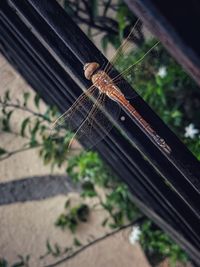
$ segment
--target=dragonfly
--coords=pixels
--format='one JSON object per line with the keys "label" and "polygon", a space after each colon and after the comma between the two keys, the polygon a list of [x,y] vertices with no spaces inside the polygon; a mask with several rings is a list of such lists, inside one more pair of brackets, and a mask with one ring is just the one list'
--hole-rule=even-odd
{"label": "dragonfly", "polygon": [[[128,74],[130,75],[132,69],[141,63],[148,54],[157,46],[159,42],[157,42],[140,58],[123,71],[113,78],[109,75],[112,68],[120,58],[120,57],[125,55],[125,51],[131,51],[129,46],[133,46],[133,42],[130,42],[137,33],[138,27],[142,25],[140,20],[137,21],[128,36],[117,50],[113,57],[103,69],[98,62],[91,62],[87,63],[83,66],[83,70],[85,78],[91,81],[92,85],[87,90],[82,93],[68,110],[57,119],[56,119],[51,128],[51,132],[55,130],[59,127],[65,126],[69,131],[74,132],[68,147],[71,147],[73,141],[76,139],[85,144],[87,148],[91,148],[107,136],[113,127],[112,119],[118,120],[121,108],[140,125],[146,135],[162,150],[167,154],[171,154],[171,148],[163,138],[159,136],[153,128],[143,117],[130,102],[123,92],[120,83]],[[122,120],[126,118],[121,118]]]}

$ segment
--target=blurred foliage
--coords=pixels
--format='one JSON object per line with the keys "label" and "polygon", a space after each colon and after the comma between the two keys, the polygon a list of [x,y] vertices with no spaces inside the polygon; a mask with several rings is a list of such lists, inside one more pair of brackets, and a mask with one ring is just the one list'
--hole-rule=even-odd
{"label": "blurred foliage", "polygon": [[77,229],[78,224],[82,222],[87,222],[90,210],[88,205],[84,204],[83,203],[76,206],[73,206],[71,209],[67,210],[67,209],[70,204],[70,200],[69,199],[66,203],[65,207],[67,212],[65,213],[67,214],[62,214],[60,215],[55,223],[55,225],[61,227],[62,229],[69,228],[73,234],[74,233],[75,233]]}
{"label": "blurred foliage", "polygon": [[[115,0],[117,1],[109,0],[104,0],[98,1],[94,0],[90,1],[70,0],[65,0],[60,2],[68,14],[75,22],[81,26],[84,25],[87,27],[87,33],[90,38],[96,37],[99,34],[101,34],[101,44],[103,49],[106,50],[108,44],[112,44],[115,48],[119,47],[123,37],[127,37],[131,29],[132,25],[134,25],[137,19],[122,0]],[[144,40],[144,36],[142,31],[140,27],[137,28],[137,34],[130,40],[138,46],[142,44]]]}
{"label": "blurred foliage", "polygon": [[[190,138],[186,138],[185,133],[186,133],[185,128],[192,123],[199,132],[200,126],[200,92],[199,88],[196,84],[184,71],[167,52],[161,44],[159,43],[143,60],[134,66],[128,71],[124,75],[133,87],[164,121],[179,137],[195,155],[200,160],[200,139],[198,134],[191,135]],[[142,46],[133,53],[132,51],[124,56],[119,58],[116,66],[118,70],[122,72],[132,65],[139,59],[141,59],[146,52],[149,51],[156,42],[155,40],[149,39]]]}
{"label": "blurred foliage", "polygon": [[[86,179],[87,183],[92,183],[92,190],[95,190],[95,187],[101,187],[105,193],[105,200],[102,202],[102,192],[99,196],[96,190],[94,194],[88,193],[90,194],[84,193],[85,189],[83,187],[81,197],[85,200],[85,196],[90,198],[94,196],[99,198],[99,203],[97,202],[91,210],[95,211],[95,208],[101,206],[109,214],[102,221],[102,226],[107,226],[112,229],[118,228],[128,222],[134,221],[141,216],[141,212],[136,207],[131,199],[131,196],[126,185],[118,180],[116,176],[111,171],[100,158],[96,152],[82,152],[81,154],[70,159],[68,165],[67,171],[69,171],[70,176],[74,182],[84,184]],[[187,254],[173,241],[169,238],[170,237],[148,219],[141,221],[140,227],[141,231],[140,242],[149,259],[153,263],[158,262],[168,257],[172,266],[175,266],[177,261],[185,263],[188,259]],[[74,212],[69,209],[70,202],[69,200],[65,203],[68,210],[65,216],[71,216]],[[68,226],[68,222],[64,223],[64,227]],[[77,230],[77,222],[74,229]],[[84,215],[89,216],[88,212]]]}
{"label": "blurred foliage", "polygon": [[[25,92],[22,100],[16,99],[14,103],[12,100],[8,90],[0,99],[0,128],[2,133],[8,133],[23,137],[26,141],[23,147],[18,150],[14,151],[8,151],[4,148],[0,147],[0,160],[19,152],[29,149],[38,147],[40,148],[39,153],[45,165],[50,163],[53,169],[54,166],[60,167],[64,163],[65,163],[68,157],[68,146],[71,139],[72,134],[68,131],[63,131],[62,127],[58,129],[54,134],[52,138],[50,137],[51,130],[50,126],[59,114],[55,107],[47,107],[43,113],[40,112],[39,107],[40,97],[36,94],[34,98],[35,109],[30,109],[28,106],[31,97],[29,93]],[[21,110],[26,111],[27,117],[21,121],[20,129],[15,130],[12,126],[11,117],[17,110]]]}
{"label": "blurred foliage", "polygon": [[[136,219],[140,214],[138,210],[132,201],[127,187],[124,183],[120,182],[110,169],[100,158],[97,153],[93,152],[83,152],[78,155],[70,159],[69,158],[67,172],[70,176],[73,181],[80,183],[82,187],[81,196],[84,199],[88,197],[95,197],[99,200],[94,206],[93,210],[98,207],[105,210],[108,215],[103,219],[102,224],[104,226],[108,225],[113,228],[120,227],[128,221],[132,221]],[[102,197],[102,190],[100,193],[97,188],[102,188],[104,193]]]}
{"label": "blurred foliage", "polygon": [[147,220],[142,224],[141,229],[140,243],[145,252],[148,256],[149,259],[151,259],[151,264],[154,266],[160,261],[166,258],[166,257],[170,260],[171,266],[176,266],[176,263],[179,262],[185,263],[188,261],[188,257],[182,249],[173,241],[161,230],[156,227],[150,220]]}
{"label": "blurred foliage", "polygon": [[3,258],[0,258],[0,267],[29,267],[30,265],[29,266],[30,255],[25,256],[25,257],[21,255],[18,255],[19,260],[16,262],[12,264],[9,264],[7,260]]}

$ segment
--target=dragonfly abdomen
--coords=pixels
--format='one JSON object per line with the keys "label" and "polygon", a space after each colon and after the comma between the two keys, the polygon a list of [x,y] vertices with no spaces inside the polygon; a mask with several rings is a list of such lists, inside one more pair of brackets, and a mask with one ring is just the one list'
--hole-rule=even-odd
{"label": "dragonfly abdomen", "polygon": [[150,136],[162,149],[169,154],[171,153],[171,149],[167,143],[166,143],[164,139],[159,136],[156,132],[150,125],[150,124],[146,122],[143,118],[130,103],[126,100],[127,101],[123,103],[123,105],[128,111],[139,123]]}

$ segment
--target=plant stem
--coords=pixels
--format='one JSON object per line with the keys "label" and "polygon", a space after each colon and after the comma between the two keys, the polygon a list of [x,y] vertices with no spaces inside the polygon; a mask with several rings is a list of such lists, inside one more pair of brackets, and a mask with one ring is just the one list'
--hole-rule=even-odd
{"label": "plant stem", "polygon": [[15,154],[29,150],[35,148],[41,147],[42,145],[43,144],[39,144],[33,147],[31,147],[21,148],[13,151],[7,152],[4,156],[0,157],[0,161],[2,161],[10,157]]}
{"label": "plant stem", "polygon": [[3,107],[11,107],[22,110],[26,111],[34,115],[35,116],[41,117],[42,119],[47,121],[51,123],[53,122],[45,116],[40,113],[34,111],[24,106],[21,106],[17,104],[11,103],[3,103],[1,100],[0,103]]}
{"label": "plant stem", "polygon": [[96,239],[77,250],[73,253],[72,254],[67,256],[62,259],[57,261],[57,262],[47,265],[43,266],[46,267],[53,267],[58,265],[74,257],[78,254],[85,250],[89,247],[111,236],[125,229],[130,227],[135,224],[140,223],[145,219],[145,216],[144,216],[139,217],[139,218],[132,222],[122,226],[115,230],[100,237]]}

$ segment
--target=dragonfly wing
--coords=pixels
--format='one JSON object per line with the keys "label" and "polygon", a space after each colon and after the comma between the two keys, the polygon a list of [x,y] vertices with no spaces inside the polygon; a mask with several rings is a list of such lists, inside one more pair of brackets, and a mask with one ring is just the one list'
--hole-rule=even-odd
{"label": "dragonfly wing", "polygon": [[112,66],[114,66],[118,65],[118,62],[120,62],[121,58],[125,56],[126,55],[128,51],[135,49],[136,49],[137,46],[135,40],[138,34],[138,33],[143,34],[143,26],[142,22],[138,19],[133,26],[130,32],[127,37],[118,48],[114,54],[109,60],[110,63],[108,63],[103,70],[109,74],[112,68]]}
{"label": "dragonfly wing", "polygon": [[[133,84],[133,88],[135,83],[135,78],[137,78],[139,73],[145,73],[148,71],[148,75],[155,74],[158,68],[157,63],[160,56],[158,46],[159,42],[156,41],[154,37],[143,25],[139,19],[137,21],[130,32],[127,38],[123,41],[121,45],[117,50],[113,57],[110,59],[110,63],[105,67],[104,71],[113,78],[113,82],[118,86],[124,95],[128,98],[134,98],[138,95],[133,93],[125,84],[122,78],[125,78],[128,82]],[[135,41],[140,33],[144,37],[142,38],[143,42],[142,43],[138,43]],[[146,71],[147,62],[152,62],[154,69],[149,70],[149,63],[148,68]],[[112,72],[112,67],[116,68],[120,75],[115,76]]]}
{"label": "dragonfly wing", "polygon": [[[147,71],[151,74],[155,75],[160,56],[159,54],[160,44],[154,39],[149,40],[149,41],[140,48],[136,48],[138,49],[134,52],[130,50],[128,56],[122,57],[121,59],[115,67],[117,68],[120,73],[120,74],[113,78],[113,82],[118,83],[120,82],[122,77],[129,81],[127,82],[132,82],[138,74],[138,72],[145,73],[145,75]],[[152,69],[149,69],[149,62],[151,62]],[[147,66],[148,64],[148,68],[147,70]]]}
{"label": "dragonfly wing", "polygon": [[94,104],[95,99],[98,95],[98,90],[95,86],[91,86],[86,92],[82,93],[69,109],[58,118],[53,124],[51,128],[51,135],[55,135],[54,134],[63,130],[75,131],[81,124],[84,121],[91,109]]}
{"label": "dragonfly wing", "polygon": [[[74,138],[78,139],[81,143],[82,143],[89,149],[91,148],[103,139],[110,132],[113,127],[113,124],[111,120],[119,118],[120,110],[120,106],[115,102],[109,99],[106,95],[102,94],[101,94],[92,109],[88,116],[76,133],[75,132]],[[112,119],[109,117],[111,115]]]}
{"label": "dragonfly wing", "polygon": [[130,52],[129,57],[121,58],[121,62],[118,62],[119,66],[115,66],[118,70],[120,74],[114,77],[112,81],[118,86],[127,99],[136,98],[138,95],[133,89],[132,91],[131,88],[126,82],[127,80],[137,92],[137,89],[142,88],[146,89],[146,82],[151,79],[154,79],[158,73],[160,58],[161,45],[157,42],[155,40],[151,40],[144,45],[141,49],[138,48],[136,53]]}

